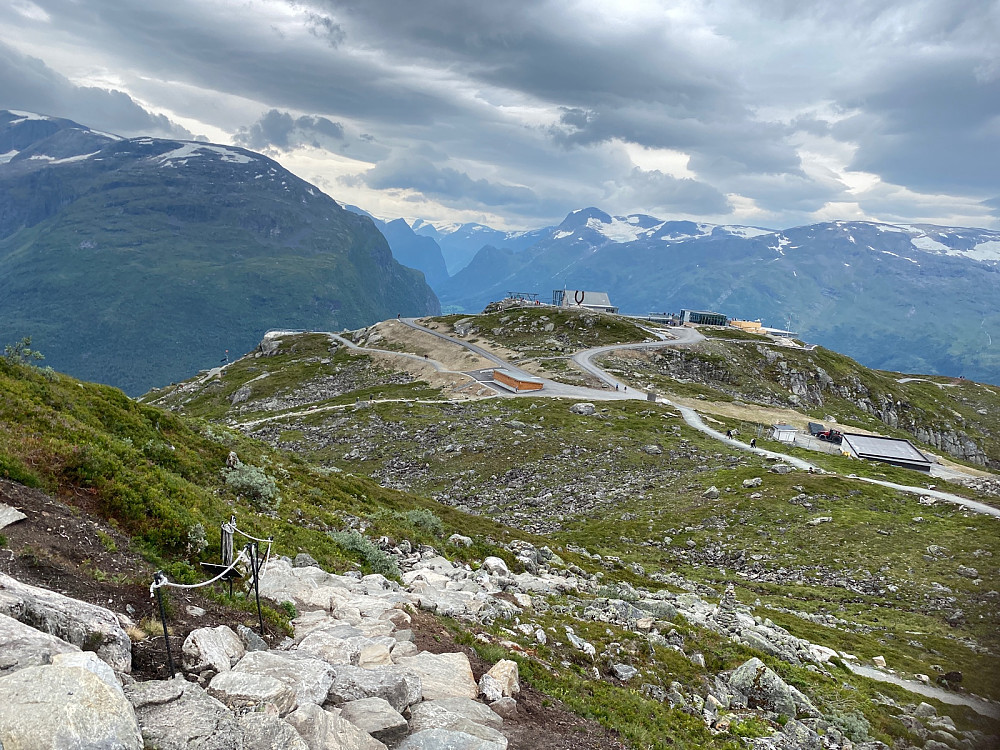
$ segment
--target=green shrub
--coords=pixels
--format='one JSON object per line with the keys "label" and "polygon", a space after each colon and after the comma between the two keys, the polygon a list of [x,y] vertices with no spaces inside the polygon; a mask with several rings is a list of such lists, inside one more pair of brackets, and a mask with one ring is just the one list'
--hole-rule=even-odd
{"label": "green shrub", "polygon": [[195,557],[201,554],[207,548],[208,543],[204,526],[200,521],[188,528],[187,539],[187,548],[188,554]]}
{"label": "green shrub", "polygon": [[443,537],[445,530],[442,521],[432,511],[425,509],[414,509],[405,512],[404,516],[407,522],[415,528],[426,532],[435,537]]}
{"label": "green shrub", "polygon": [[253,501],[260,509],[272,511],[277,509],[280,502],[280,496],[275,479],[258,467],[240,462],[233,468],[224,468],[222,472],[226,483],[238,493],[245,495]]}
{"label": "green shrub", "polygon": [[831,723],[839,729],[854,743],[861,743],[867,741],[870,737],[871,726],[864,716],[856,712],[844,714],[832,714],[826,717]]}
{"label": "green shrub", "polygon": [[399,579],[400,572],[395,560],[391,556],[379,549],[366,537],[355,530],[348,531],[329,532],[330,538],[347,552],[355,554],[359,557],[363,567],[371,573],[379,573],[389,578]]}

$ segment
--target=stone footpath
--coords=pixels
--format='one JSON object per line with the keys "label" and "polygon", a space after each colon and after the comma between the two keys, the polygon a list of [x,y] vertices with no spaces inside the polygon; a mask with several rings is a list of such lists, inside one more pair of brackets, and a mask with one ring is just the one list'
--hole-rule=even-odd
{"label": "stone footpath", "polygon": [[[261,578],[260,595],[279,605],[289,601],[297,609],[293,636],[272,648],[245,626],[202,628],[189,633],[179,657],[184,674],[171,680],[136,682],[131,678],[130,619],[0,575],[0,748],[215,750],[506,750],[503,721],[516,715],[520,689],[517,663],[503,659],[477,682],[466,654],[420,652],[414,644],[410,612],[418,608],[481,624],[499,620],[536,642],[559,638],[593,659],[606,657],[566,626],[565,633],[547,632],[531,618],[549,608],[545,597],[558,594],[579,603],[572,616],[616,624],[647,636],[651,644],[677,649],[703,668],[704,656],[685,651],[684,640],[670,624],[678,615],[788,662],[823,672],[831,656],[850,657],[796,638],[738,603],[730,588],[715,606],[694,593],[637,590],[620,583],[619,598],[580,598],[580,592],[597,593],[600,580],[544,549],[516,540],[507,547],[527,572],[513,575],[502,558],[489,557],[478,570],[449,561],[432,548],[411,549],[406,543],[392,548],[402,571],[402,585],[381,575],[336,575],[325,572],[307,555],[271,560]],[[877,741],[854,744],[801,693],[755,657],[731,672],[708,677],[702,687],[642,684],[640,668],[612,661],[610,678],[640,685],[645,695],[702,718],[713,731],[726,732],[733,720],[752,712],[784,726],[773,736],[752,740],[755,749],[872,750],[886,747]],[[923,704],[901,708],[903,717],[925,750],[988,747],[989,738],[956,729],[949,719]],[[457,534],[449,544],[466,544]]]}

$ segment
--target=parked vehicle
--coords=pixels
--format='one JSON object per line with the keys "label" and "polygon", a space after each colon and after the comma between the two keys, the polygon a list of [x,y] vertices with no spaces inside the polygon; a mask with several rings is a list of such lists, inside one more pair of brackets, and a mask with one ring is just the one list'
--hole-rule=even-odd
{"label": "parked vehicle", "polygon": [[821,440],[827,441],[836,444],[841,444],[843,440],[843,434],[839,431],[831,428],[831,429],[817,433],[816,437],[817,437]]}

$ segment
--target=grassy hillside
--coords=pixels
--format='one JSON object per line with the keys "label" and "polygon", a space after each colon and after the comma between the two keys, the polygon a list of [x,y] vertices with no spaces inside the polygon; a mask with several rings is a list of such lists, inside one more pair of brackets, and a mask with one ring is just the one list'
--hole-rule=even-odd
{"label": "grassy hillside", "polygon": [[[382,366],[373,369],[366,355],[335,348],[326,336],[287,336],[272,356],[248,357],[216,378],[193,381],[150,395],[174,411],[131,401],[119,392],[4,360],[0,364],[0,474],[51,491],[70,504],[112,520],[176,577],[199,578],[193,562],[218,555],[214,541],[198,556],[186,546],[193,525],[212,529],[233,510],[251,531],[275,537],[280,554],[307,551],[331,569],[379,570],[379,556],[345,546],[327,532],[364,527],[369,538],[384,534],[441,547],[454,530],[476,540],[469,549],[447,547],[448,554],[477,566],[486,554],[499,554],[520,570],[504,543],[516,537],[553,550],[566,565],[601,578],[597,593],[537,598],[530,620],[561,634],[567,625],[597,648],[594,661],[557,639],[541,646],[512,622],[495,621],[477,641],[464,624],[444,622],[445,630],[489,661],[506,655],[518,660],[524,681],[618,731],[635,747],[741,747],[747,738],[779,727],[756,717],[711,733],[700,718],[661,701],[637,682],[631,687],[608,677],[612,663],[623,660],[640,667],[643,685],[700,694],[717,674],[757,655],[812,699],[827,721],[850,728],[857,738],[914,740],[898,718],[899,706],[915,700],[903,690],[857,677],[834,663],[829,675],[754,651],[679,618],[669,625],[680,651],[588,614],[611,599],[629,602],[656,590],[694,591],[714,602],[731,582],[738,600],[795,635],[867,658],[882,654],[901,675],[960,669],[968,690],[998,699],[998,538],[994,521],[943,503],[921,506],[914,497],[835,476],[769,472],[771,462],[730,449],[688,428],[667,405],[610,401],[589,417],[571,413],[565,400],[495,399],[449,403]],[[230,449],[268,481],[231,481],[222,470]],[[1000,729],[967,709],[941,706],[963,728]],[[978,582],[961,573],[959,567],[977,569]],[[885,474],[879,467],[858,467],[858,473]]]}

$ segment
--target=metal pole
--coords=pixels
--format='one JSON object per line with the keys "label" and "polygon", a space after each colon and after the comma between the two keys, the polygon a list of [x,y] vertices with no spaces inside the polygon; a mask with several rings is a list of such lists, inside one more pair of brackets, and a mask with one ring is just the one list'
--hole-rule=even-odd
{"label": "metal pole", "polygon": [[259,593],[259,575],[261,563],[259,559],[257,542],[251,543],[251,566],[253,570],[253,581],[258,617],[260,633],[262,637],[265,635],[264,625],[262,615]]}
{"label": "metal pole", "polygon": [[[171,678],[175,677],[175,669],[169,642],[169,637],[164,605],[162,595],[161,588],[157,587],[155,590],[164,636],[168,666]],[[155,579],[159,582],[163,576],[162,571],[156,573]]]}

